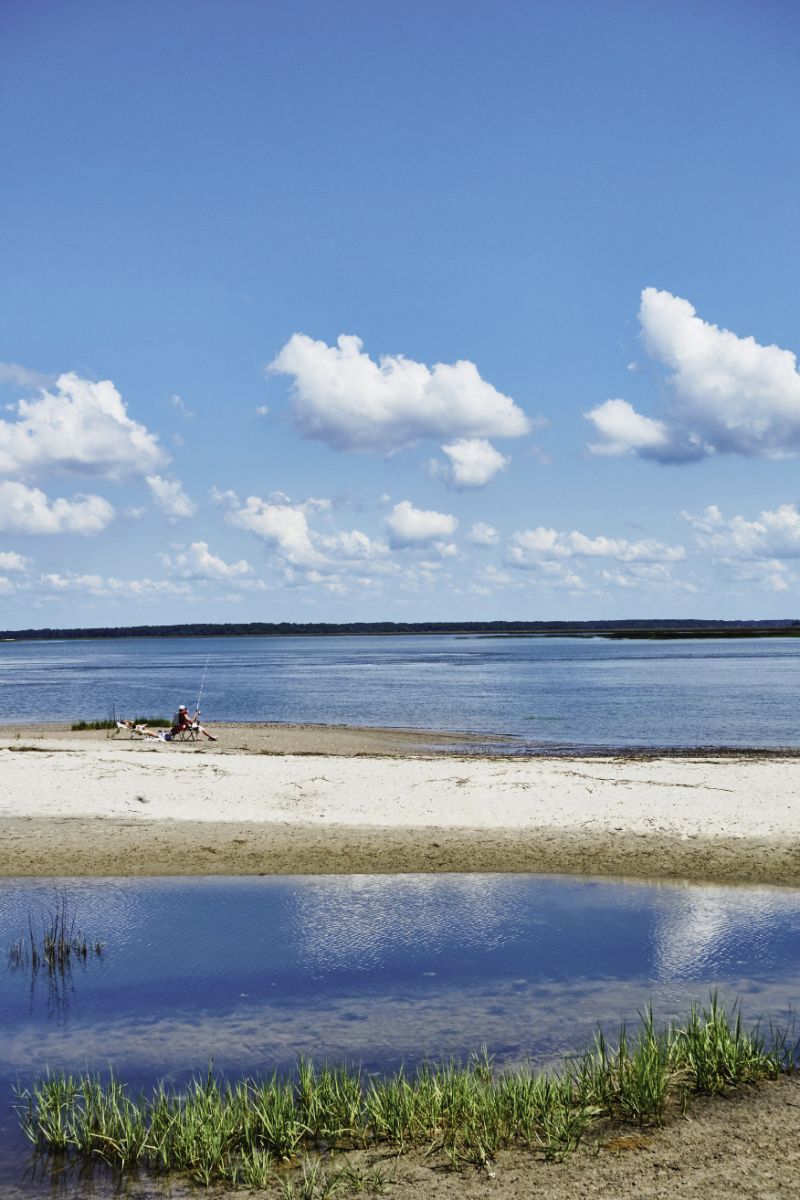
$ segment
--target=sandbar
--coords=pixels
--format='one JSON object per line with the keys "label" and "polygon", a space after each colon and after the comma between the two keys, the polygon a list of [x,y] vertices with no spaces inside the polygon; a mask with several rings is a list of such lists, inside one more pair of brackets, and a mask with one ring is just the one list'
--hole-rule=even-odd
{"label": "sandbar", "polygon": [[547,757],[488,755],[477,751],[487,740],[406,730],[356,730],[328,726],[214,726],[219,742],[156,744],[96,733],[74,734],[56,726],[0,729],[0,873],[4,876],[74,876],[443,872],[535,872],[800,885],[800,756],[727,755]]}

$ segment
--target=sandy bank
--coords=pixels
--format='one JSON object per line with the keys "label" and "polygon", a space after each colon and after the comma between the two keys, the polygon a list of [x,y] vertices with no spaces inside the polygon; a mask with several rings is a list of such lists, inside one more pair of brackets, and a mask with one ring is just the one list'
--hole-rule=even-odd
{"label": "sandy bank", "polygon": [[[438,1168],[419,1150],[394,1159],[387,1153],[352,1154],[351,1161],[375,1164],[394,1180],[386,1194],[396,1200],[533,1200],[688,1200],[796,1200],[800,1195],[798,1172],[800,1165],[800,1081],[795,1077],[785,1077],[758,1088],[744,1088],[723,1098],[699,1099],[686,1117],[659,1129],[628,1128],[620,1133],[587,1138],[576,1153],[560,1163],[545,1163],[537,1155],[519,1151],[500,1151],[492,1165],[493,1178],[470,1166],[458,1174]],[[221,1200],[234,1200],[235,1193],[228,1193]]]}
{"label": "sandy bank", "polygon": [[[515,744],[516,738],[393,728],[311,724],[276,724],[263,723],[209,724],[209,730],[219,738],[215,744],[203,738],[196,743],[178,742],[169,747],[176,753],[194,753],[201,749],[205,752],[219,754],[319,754],[351,757],[365,755],[394,756],[412,755],[427,751],[446,752],[466,747],[478,750],[487,745]],[[0,725],[0,742],[7,740],[38,746],[43,741],[55,741],[72,746],[107,748],[112,745],[132,749],[147,743],[140,738],[130,739],[127,734],[100,730],[72,731],[67,723],[29,725]]]}
{"label": "sandy bank", "polygon": [[226,874],[433,871],[538,871],[800,884],[800,759],[773,760],[655,759],[514,759],[426,756],[364,757],[362,731],[352,731],[354,757],[282,752],[278,739],[270,753],[245,753],[226,737],[224,747],[156,746],[126,740],[43,736],[0,740],[0,873],[7,875]]}

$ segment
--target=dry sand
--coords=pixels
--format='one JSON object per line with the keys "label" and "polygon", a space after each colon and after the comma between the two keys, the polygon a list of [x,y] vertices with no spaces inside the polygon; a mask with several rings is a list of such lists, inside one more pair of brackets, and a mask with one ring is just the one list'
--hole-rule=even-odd
{"label": "dry sand", "polygon": [[220,742],[156,744],[100,734],[72,734],[56,727],[0,730],[0,833],[0,873],[7,875],[100,875],[314,873],[426,871],[539,871],[788,884],[800,884],[800,757],[535,758],[465,755],[465,737],[404,731],[341,729],[317,726],[215,726]]}

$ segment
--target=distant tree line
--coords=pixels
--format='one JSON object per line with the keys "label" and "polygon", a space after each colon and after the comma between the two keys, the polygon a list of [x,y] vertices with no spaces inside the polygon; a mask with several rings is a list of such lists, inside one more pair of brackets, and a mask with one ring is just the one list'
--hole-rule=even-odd
{"label": "distant tree line", "polygon": [[331,636],[455,634],[517,636],[602,636],[612,638],[651,638],[800,636],[800,620],[751,621],[652,619],[644,620],[554,621],[379,622],[319,623],[304,622],[194,623],[188,624],[54,629],[50,628],[0,631],[0,640],[32,640],[103,639],[146,637],[180,637],[184,638],[265,636],[278,637],[318,637]]}

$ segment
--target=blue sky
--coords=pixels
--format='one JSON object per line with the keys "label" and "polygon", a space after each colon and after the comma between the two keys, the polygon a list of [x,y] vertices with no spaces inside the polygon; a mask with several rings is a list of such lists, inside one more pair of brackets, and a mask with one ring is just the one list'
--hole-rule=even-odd
{"label": "blue sky", "polygon": [[405,620],[796,616],[800,568],[800,406],[797,207],[800,14],[789,3],[339,2],[8,0],[0,7],[0,150],[5,169],[0,220],[0,628],[204,620]]}

